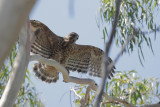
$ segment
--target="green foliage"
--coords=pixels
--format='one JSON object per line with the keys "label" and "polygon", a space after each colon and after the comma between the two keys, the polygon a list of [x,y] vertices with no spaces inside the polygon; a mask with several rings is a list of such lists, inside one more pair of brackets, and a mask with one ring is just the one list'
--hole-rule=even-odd
{"label": "green foliage", "polygon": [[137,72],[133,71],[128,71],[130,72],[126,72],[122,73],[122,72],[117,73],[116,77],[112,79],[108,84],[107,82],[106,88],[106,92],[111,96],[120,98],[125,100],[132,104],[136,105],[149,104],[158,102],[160,98],[160,93],[158,92],[159,86],[159,82],[158,80],[154,78],[146,79],[141,79],[138,77],[136,75]]}
{"label": "green foliage", "polygon": [[[121,6],[120,7],[120,11],[119,18],[117,26],[117,32],[115,38],[115,42],[117,46],[122,45],[125,43],[126,39],[130,36],[134,36],[134,37],[130,42],[126,49],[129,53],[132,52],[135,46],[138,46],[138,51],[139,57],[140,59],[144,59],[142,48],[143,46],[143,42],[146,42],[147,46],[152,50],[153,53],[151,38],[149,35],[149,33],[154,32],[156,38],[156,32],[157,27],[156,22],[156,18],[158,13],[157,8],[158,10],[158,0],[122,0]],[[98,21],[104,23],[102,24],[107,23],[104,25],[106,26],[102,26],[104,39],[105,38],[108,37],[108,31],[109,33],[111,29],[108,26],[113,24],[114,18],[115,17],[116,3],[117,0],[102,0],[101,3],[100,11],[101,21]],[[156,15],[154,14],[157,10],[157,14]]]}
{"label": "green foliage", "polygon": [[[36,90],[32,84],[32,83],[29,77],[30,77],[29,71],[27,69],[27,73],[24,81],[21,88],[20,89],[19,93],[16,99],[16,101],[14,105],[14,107],[20,107],[24,106],[29,107],[44,107],[43,103],[41,101],[38,97],[38,95],[36,91]],[[8,58],[5,62],[1,70],[0,75],[0,99],[2,95],[9,78],[14,61],[14,60],[16,56],[17,50],[16,51],[17,47],[15,46],[13,46],[12,50]]]}
{"label": "green foliage", "polygon": [[[136,75],[137,72],[135,71],[130,71],[126,72],[120,72],[116,74],[114,78],[110,81],[106,83],[106,88],[105,92],[110,96],[119,98],[125,100],[130,103],[135,105],[139,105],[155,103],[159,101],[160,99],[160,92],[157,90],[160,88],[159,83],[160,83],[157,79],[153,78],[147,79],[141,79],[137,76]],[[86,86],[81,86],[80,86],[78,91],[77,89],[77,94],[81,95],[81,96],[85,97],[85,92]],[[94,94],[93,90],[90,94],[90,105],[87,105],[91,107],[92,107],[94,103],[95,92]],[[103,107],[109,107],[107,106],[116,107],[118,106],[121,107],[125,105],[119,103],[117,104],[108,103],[108,104],[103,105]],[[79,104],[79,99],[76,100],[77,104],[78,106]],[[105,99],[102,101],[104,102],[107,100]]]}

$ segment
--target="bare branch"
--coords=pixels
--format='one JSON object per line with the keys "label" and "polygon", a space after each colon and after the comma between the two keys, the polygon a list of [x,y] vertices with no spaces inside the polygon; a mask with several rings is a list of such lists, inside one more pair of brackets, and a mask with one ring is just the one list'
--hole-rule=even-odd
{"label": "bare branch", "polygon": [[[69,82],[72,82],[78,84],[89,85],[89,86],[92,90],[97,91],[98,87],[94,80],[90,79],[82,78],[71,77],[70,75],[69,79],[70,77],[69,81],[70,80]],[[118,102],[123,104],[129,107],[136,107],[134,106],[133,105],[128,103],[128,102],[118,98],[116,98],[109,96],[104,92],[103,91],[103,96],[110,102]]]}
{"label": "bare branch", "polygon": [[105,101],[107,102],[102,102],[101,105],[101,107],[105,104],[109,104],[110,103],[115,104],[119,104],[119,102],[113,102]]}
{"label": "bare branch", "polygon": [[74,88],[72,88],[71,91],[73,91],[77,97],[79,97],[81,99],[83,98],[76,92]]}
{"label": "bare branch", "polygon": [[[68,75],[68,71],[61,65],[57,62],[51,59],[47,59],[42,57],[43,56],[37,55],[33,55],[32,57],[31,55],[30,61],[34,61],[36,60],[44,63],[48,65],[53,66],[57,69],[60,71],[58,72],[62,72],[63,76],[65,82],[70,82],[78,84],[89,85],[87,89],[88,91],[85,92],[88,93],[89,93],[90,89],[95,90],[93,91],[97,91],[98,87],[95,81],[91,79],[83,78],[79,78],[71,76]],[[105,93],[103,91],[103,95],[108,101],[113,102],[118,102],[122,103],[127,106],[130,107],[136,107],[132,105],[125,101],[118,98],[114,98],[109,96]],[[86,96],[86,97],[87,98],[89,95]],[[81,99],[83,99],[82,97]]]}
{"label": "bare branch", "polygon": [[[72,82],[78,84],[89,85],[91,88],[95,90],[97,88],[97,85],[94,80],[85,78],[79,78],[71,76],[69,76],[69,82]],[[96,85],[96,88],[95,87]],[[93,87],[94,87],[95,88],[93,88]]]}
{"label": "bare branch", "polygon": [[[112,42],[116,32],[117,23],[119,18],[119,12],[121,1],[122,0],[117,0],[116,5],[116,9],[114,23],[112,29],[112,30],[109,41],[108,42],[106,45],[105,53],[104,60],[107,56],[108,58],[108,53],[109,53]],[[102,84],[100,86],[99,90],[97,90],[97,98],[94,106],[96,107],[100,107],[100,102],[102,98],[103,92],[107,77],[109,76],[109,72],[111,71],[108,71],[108,65],[106,60],[105,59],[103,63],[103,67],[102,71],[104,75],[103,76]]]}
{"label": "bare branch", "polygon": [[0,0],[0,17],[1,15],[0,22],[0,50],[1,48],[0,55],[0,68],[1,68],[4,61],[11,49],[16,40],[18,40],[18,35],[22,26],[27,19],[28,16],[33,6],[36,1],[37,0]]}

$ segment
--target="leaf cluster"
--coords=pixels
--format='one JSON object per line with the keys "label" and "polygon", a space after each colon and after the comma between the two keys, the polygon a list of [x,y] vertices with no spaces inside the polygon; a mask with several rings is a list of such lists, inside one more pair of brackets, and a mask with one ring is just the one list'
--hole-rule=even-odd
{"label": "leaf cluster", "polygon": [[[141,79],[138,77],[136,75],[137,72],[135,71],[130,71],[126,72],[121,72],[117,73],[116,77],[112,79],[109,83],[106,83],[106,91],[110,96],[117,97],[123,99],[132,104],[137,105],[149,104],[158,102],[160,98],[160,94],[158,90],[159,90],[159,81],[157,79],[153,78],[145,79]],[[118,104],[118,106],[123,106],[120,104]]]}
{"label": "leaf cluster", "polygon": [[[140,79],[137,75],[136,76],[137,72],[133,70],[131,71],[125,72],[121,72],[119,71],[112,80],[106,83],[106,88],[105,92],[110,96],[122,99],[130,103],[130,104],[137,105],[141,105],[155,103],[159,101],[160,100],[160,96],[159,87],[160,89],[159,83],[160,83],[157,79],[153,78],[145,79]],[[108,103],[101,105],[104,107],[120,107],[124,106],[124,105],[117,102],[108,102]],[[78,90],[77,91],[78,94],[84,97],[85,97],[85,92],[86,86],[82,85],[80,85]],[[95,93],[96,92],[91,91],[90,94],[90,104],[86,106],[92,107],[94,103]],[[76,99],[76,104],[78,105],[80,104],[79,100],[81,99]],[[108,100],[104,99],[103,100],[102,102],[106,102]]]}
{"label": "leaf cluster", "polygon": [[[133,52],[135,46],[139,47],[138,48],[138,54],[141,62],[141,58],[143,58],[144,60],[143,49],[142,51],[144,41],[147,45],[152,51],[153,53],[151,38],[149,34],[152,33],[154,33],[156,38],[157,29],[159,32],[159,27],[157,27],[156,20],[155,20],[157,16],[155,13],[158,8],[158,0],[122,0],[121,6],[120,7],[120,11],[119,18],[117,26],[117,32],[115,36],[115,42],[117,46],[122,46],[126,41],[129,36],[134,36],[127,47],[126,50],[128,53]],[[108,38],[108,33],[110,30],[109,25],[113,25],[114,17],[115,17],[116,3],[117,0],[102,0],[101,2],[100,11],[101,21],[98,21],[104,24],[106,25],[102,26],[103,32],[103,34],[104,40],[107,36]],[[100,23],[99,24],[100,27]]]}

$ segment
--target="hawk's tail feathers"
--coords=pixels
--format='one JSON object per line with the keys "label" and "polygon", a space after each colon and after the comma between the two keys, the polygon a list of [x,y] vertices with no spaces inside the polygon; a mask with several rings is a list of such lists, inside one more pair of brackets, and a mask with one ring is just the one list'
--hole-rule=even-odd
{"label": "hawk's tail feathers", "polygon": [[59,75],[55,75],[55,76],[50,75],[49,73],[53,71],[47,71],[46,66],[45,64],[40,63],[36,63],[33,68],[33,72],[34,71],[36,76],[43,81],[47,82],[48,83],[54,83],[59,79]]}

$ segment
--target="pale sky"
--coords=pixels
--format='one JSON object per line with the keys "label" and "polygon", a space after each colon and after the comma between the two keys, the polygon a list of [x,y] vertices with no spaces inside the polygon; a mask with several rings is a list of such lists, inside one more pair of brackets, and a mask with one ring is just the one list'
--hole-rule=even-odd
{"label": "pale sky", "polygon": [[[103,36],[101,32],[99,30],[96,23],[96,19],[99,6],[99,1],[97,0],[74,0],[74,15],[72,18],[69,14],[69,1],[73,1],[71,0],[62,0],[64,1],[58,0],[39,0],[36,5],[30,16],[30,19],[38,20],[42,22],[48,26],[53,32],[60,36],[65,36],[71,32],[75,32],[79,34],[79,39],[76,43],[81,44],[91,45],[104,49],[104,43],[102,38]],[[159,61],[160,57],[160,40],[159,33],[158,32],[157,36],[157,40],[153,42],[153,49],[155,54],[153,55],[151,51],[147,46],[146,48],[146,44],[143,45],[143,49],[145,58],[145,61],[143,61],[144,67],[141,66],[138,56],[137,49],[135,48],[133,53],[129,54],[125,54],[121,57],[116,65],[116,70],[118,71],[122,71],[135,70],[139,72],[138,75],[143,78],[146,77],[155,77],[159,78],[160,76],[160,65]],[[70,83],[66,83],[62,82],[62,75],[60,75],[60,79],[57,83],[53,83],[51,84],[45,83],[38,79],[33,75],[31,78],[36,88],[40,95],[40,97],[44,103],[46,107],[71,107],[70,94],[70,88],[74,85]],[[116,48],[115,44],[114,46],[113,44],[110,55],[110,56],[113,60],[117,54],[120,50],[120,47]],[[31,72],[31,66],[34,64],[30,64],[29,68]],[[154,35],[149,35],[152,36]]]}

